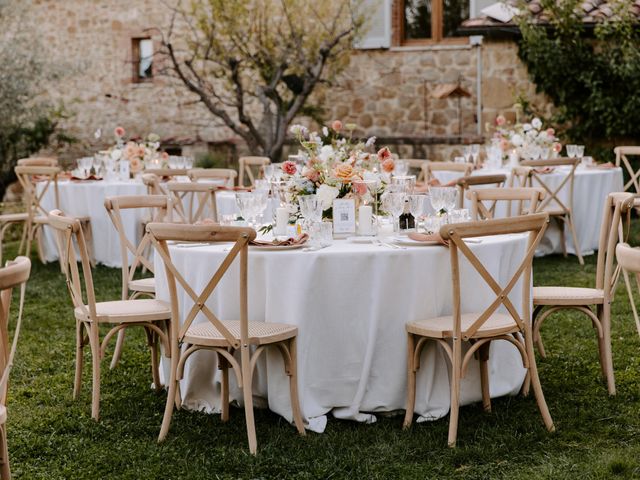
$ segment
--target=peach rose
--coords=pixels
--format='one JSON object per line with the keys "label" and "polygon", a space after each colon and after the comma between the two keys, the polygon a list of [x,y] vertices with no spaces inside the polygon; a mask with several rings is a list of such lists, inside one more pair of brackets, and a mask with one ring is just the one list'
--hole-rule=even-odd
{"label": "peach rose", "polygon": [[349,181],[354,175],[354,170],[351,164],[347,163],[339,163],[334,169],[334,175],[339,179],[343,181]]}
{"label": "peach rose", "polygon": [[290,175],[294,175],[297,171],[297,167],[295,163],[291,161],[285,161],[282,165],[282,171],[286,174]]}
{"label": "peach rose", "polygon": [[338,132],[342,130],[343,126],[342,122],[339,120],[334,120],[331,125],[331,127],[334,131]]}
{"label": "peach rose", "polygon": [[504,126],[506,123],[506,118],[502,115],[498,115],[495,120],[495,124],[498,126]]}
{"label": "peach rose", "polygon": [[119,126],[114,129],[114,135],[119,138],[123,137],[125,135],[125,131],[123,127]]}
{"label": "peach rose", "polygon": [[553,144],[553,151],[556,153],[560,153],[560,152],[562,149],[562,145],[559,143],[557,142]]}
{"label": "peach rose", "polygon": [[393,172],[395,168],[395,161],[390,156],[381,163],[381,167],[384,172],[389,173]]}
{"label": "peach rose", "polygon": [[136,157],[134,157],[130,159],[130,172],[135,174],[136,173],[140,172],[142,168],[142,163],[140,159]]}
{"label": "peach rose", "polygon": [[391,154],[390,150],[386,147],[382,147],[378,152],[377,155],[379,160],[382,161],[391,158]]}
{"label": "peach rose", "polygon": [[306,178],[312,182],[315,182],[319,180],[319,172],[313,168],[309,167],[310,166],[305,166],[302,171],[302,175]]}
{"label": "peach rose", "polygon": [[168,161],[169,156],[170,155],[166,152],[162,152],[161,155],[162,160],[166,161],[167,159]]}
{"label": "peach rose", "polygon": [[507,151],[509,148],[509,142],[505,139],[501,139],[500,142],[500,147],[502,151]]}

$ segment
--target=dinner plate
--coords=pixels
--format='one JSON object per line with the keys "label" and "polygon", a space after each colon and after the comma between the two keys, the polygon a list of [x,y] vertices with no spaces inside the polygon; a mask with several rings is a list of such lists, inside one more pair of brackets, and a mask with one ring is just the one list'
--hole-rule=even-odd
{"label": "dinner plate", "polygon": [[371,236],[351,236],[346,238],[347,241],[351,243],[362,244],[368,244],[375,243],[377,237]]}
{"label": "dinner plate", "polygon": [[285,246],[279,245],[250,245],[249,247],[253,250],[271,251],[292,250],[300,249],[309,246],[305,243],[304,244],[284,245]]}
{"label": "dinner plate", "polygon": [[391,241],[395,244],[403,246],[429,246],[442,245],[442,243],[436,240],[430,241],[417,241],[407,237],[393,237]]}

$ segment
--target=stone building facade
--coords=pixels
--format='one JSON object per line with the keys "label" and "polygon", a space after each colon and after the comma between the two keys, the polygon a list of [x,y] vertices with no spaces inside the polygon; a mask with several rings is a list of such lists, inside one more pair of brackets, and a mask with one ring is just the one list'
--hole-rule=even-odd
{"label": "stone building facade", "polygon": [[[166,78],[155,76],[151,81],[138,83],[134,81],[132,62],[135,53],[135,39],[149,37],[159,46],[159,31],[169,23],[171,13],[161,0],[23,0],[29,26],[52,53],[52,60],[69,68],[61,81],[48,84],[46,93],[53,102],[61,101],[72,115],[64,125],[81,142],[65,155],[69,158],[101,147],[110,140],[110,133],[97,141],[93,136],[97,128],[109,133],[117,124],[134,133],[156,132],[169,144],[174,144],[186,153],[231,147],[236,154],[243,151],[243,145],[228,129],[220,125],[187,91]],[[534,98],[534,88],[528,80],[526,69],[517,58],[517,47],[512,41],[484,39],[480,45],[472,45],[467,37],[450,42],[404,45],[392,42],[382,48],[354,49],[348,69],[320,95],[328,120],[337,118],[358,124],[363,135],[375,135],[398,151],[402,157],[448,159],[460,149],[460,144],[482,141],[482,131],[477,128],[501,113],[513,116],[514,98],[519,92]],[[461,98],[434,98],[433,94],[442,84],[458,84],[471,95]],[[383,0],[383,8],[395,8],[394,3],[401,0]]]}

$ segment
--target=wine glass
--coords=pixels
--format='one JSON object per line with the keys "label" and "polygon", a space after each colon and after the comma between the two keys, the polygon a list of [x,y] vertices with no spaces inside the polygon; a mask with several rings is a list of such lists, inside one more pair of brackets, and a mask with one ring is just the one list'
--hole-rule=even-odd
{"label": "wine glass", "polygon": [[391,180],[391,185],[397,186],[402,191],[407,194],[412,194],[414,190],[416,183],[416,175],[405,175],[399,176],[401,175],[396,176],[394,175]]}
{"label": "wine glass", "polygon": [[92,166],[94,171],[94,175],[97,177],[101,176],[100,173],[102,168],[104,155],[99,154],[95,154],[92,160]]}
{"label": "wine glass", "polygon": [[415,221],[415,230],[419,232],[419,226],[420,220],[423,216],[426,210],[426,201],[428,197],[423,194],[413,194],[408,196],[409,202],[409,210]]}
{"label": "wine glass", "polygon": [[188,170],[193,168],[194,160],[194,158],[185,156],[186,157],[182,157],[184,162],[183,163],[183,168]]}
{"label": "wine glass", "polygon": [[574,146],[575,150],[575,155],[577,158],[581,158],[584,156],[585,146],[583,145],[576,145]]}
{"label": "wine glass", "polygon": [[298,198],[298,202],[300,206],[300,210],[306,222],[308,227],[313,224],[322,221],[322,200],[316,195],[303,195]]}
{"label": "wine glass", "polygon": [[91,166],[92,168],[93,157],[83,157],[79,159],[78,158],[77,164],[78,162],[78,169],[82,171],[82,174],[84,178],[88,177],[90,172]]}
{"label": "wine glass", "polygon": [[566,145],[566,152],[569,158],[575,158],[576,156],[576,151],[575,149],[576,145],[571,144],[567,144],[569,145]]}
{"label": "wine glass", "polygon": [[235,196],[237,205],[240,212],[241,217],[250,224],[250,219],[253,214],[253,206],[254,200],[253,195],[249,192],[236,192]]}
{"label": "wine glass", "polygon": [[393,224],[394,232],[399,232],[399,218],[404,212],[406,193],[400,189],[389,188],[390,191],[385,194],[385,208],[391,215],[393,219]]}
{"label": "wine glass", "polygon": [[472,144],[470,147],[470,153],[472,157],[474,165],[478,165],[479,156],[480,154],[481,148],[480,144]]}

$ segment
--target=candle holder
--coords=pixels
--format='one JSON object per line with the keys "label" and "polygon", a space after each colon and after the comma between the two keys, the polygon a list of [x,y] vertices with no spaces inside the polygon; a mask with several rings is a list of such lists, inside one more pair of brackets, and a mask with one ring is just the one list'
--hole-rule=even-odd
{"label": "candle holder", "polygon": [[378,228],[378,196],[381,185],[379,181],[373,180],[356,180],[352,182],[352,190],[355,195],[358,202],[357,211],[357,236],[376,236]]}

